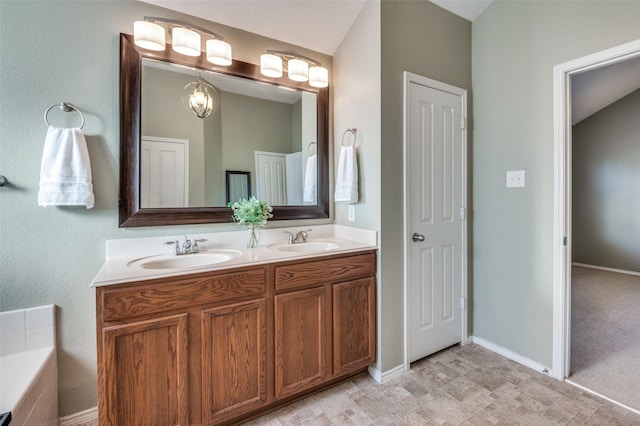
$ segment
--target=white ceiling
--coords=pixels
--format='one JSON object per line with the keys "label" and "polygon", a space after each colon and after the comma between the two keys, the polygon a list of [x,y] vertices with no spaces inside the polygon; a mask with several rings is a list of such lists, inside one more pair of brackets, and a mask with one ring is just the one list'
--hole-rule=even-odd
{"label": "white ceiling", "polygon": [[429,0],[433,3],[449,11],[470,21],[473,21],[477,17],[488,7],[492,0]]}
{"label": "white ceiling", "polygon": [[240,29],[333,56],[364,4],[364,0],[199,0],[143,0],[146,2],[215,22]]}
{"label": "white ceiling", "polygon": [[573,76],[571,81],[572,89],[572,124],[576,124],[614,102],[640,88],[640,58],[635,58]]}

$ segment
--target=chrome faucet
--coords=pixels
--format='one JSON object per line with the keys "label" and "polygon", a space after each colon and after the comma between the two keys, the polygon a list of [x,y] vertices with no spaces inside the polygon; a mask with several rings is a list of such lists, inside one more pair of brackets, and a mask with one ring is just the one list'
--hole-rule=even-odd
{"label": "chrome faucet", "polygon": [[198,253],[200,252],[198,245],[198,242],[204,242],[208,239],[194,239],[193,242],[186,236],[184,241],[181,246],[178,240],[172,241],[168,241],[163,244],[168,245],[173,245],[172,255],[176,256],[179,255],[184,255]]}
{"label": "chrome faucet", "polygon": [[292,244],[303,243],[307,241],[308,237],[308,232],[309,232],[313,231],[311,229],[305,230],[303,230],[296,233],[295,236],[292,232],[288,231],[282,231],[285,233],[289,234],[288,243],[288,244]]}

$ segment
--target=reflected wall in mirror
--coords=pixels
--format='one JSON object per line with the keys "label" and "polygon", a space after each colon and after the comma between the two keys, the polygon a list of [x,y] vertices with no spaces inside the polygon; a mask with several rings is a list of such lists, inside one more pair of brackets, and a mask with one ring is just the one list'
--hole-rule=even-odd
{"label": "reflected wall in mirror", "polygon": [[[193,58],[175,54],[169,49],[163,52],[146,51],[135,46],[131,36],[121,34],[121,152],[120,227],[200,223],[231,222],[231,211],[227,206],[227,170],[243,170],[248,172],[248,194],[269,202],[274,208],[274,220],[328,218],[328,89],[317,89],[294,82],[286,82],[261,76],[257,65],[236,61],[229,67],[220,67],[207,62],[204,56]],[[198,118],[182,101],[185,86],[201,77],[216,88],[220,102],[218,108],[206,118]]]}
{"label": "reflected wall in mirror", "polygon": [[[316,140],[317,95],[306,91],[284,88],[251,80],[144,58],[142,64],[142,111],[141,122],[143,142],[141,188],[149,193],[141,192],[141,208],[176,207],[223,207],[227,205],[225,197],[225,169],[248,170],[253,179],[250,186],[257,191],[249,194],[267,202],[274,206],[316,204],[315,193],[303,200],[303,187],[313,188],[316,177],[306,174],[307,163],[316,159],[310,149]],[[214,87],[219,97],[219,105],[212,114],[200,119],[184,101],[184,87],[201,78]],[[168,143],[163,140],[177,140],[186,142]],[[155,139],[157,143],[148,142]]]}

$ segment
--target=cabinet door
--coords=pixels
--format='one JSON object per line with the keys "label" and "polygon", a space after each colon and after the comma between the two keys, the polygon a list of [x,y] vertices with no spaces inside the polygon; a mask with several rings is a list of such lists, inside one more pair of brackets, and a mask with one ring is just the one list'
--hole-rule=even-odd
{"label": "cabinet door", "polygon": [[371,364],[375,361],[375,344],[376,336],[375,325],[376,321],[375,302],[375,278],[367,278],[335,284],[333,288],[333,324],[334,372],[336,376],[353,371]]}
{"label": "cabinet door", "polygon": [[100,425],[188,425],[187,364],[187,313],[143,321],[107,327],[102,332],[104,361],[100,364],[102,369],[100,386],[104,391],[105,398],[100,398],[103,403],[99,408]]}
{"label": "cabinet door", "polygon": [[252,410],[267,403],[267,367],[266,344],[267,337],[265,303],[264,298],[256,301],[245,302],[202,311],[202,358],[203,408],[205,424],[214,424]]}
{"label": "cabinet door", "polygon": [[324,381],[326,377],[327,353],[325,349],[327,340],[326,288],[322,287],[306,290],[296,291],[275,296],[275,397],[279,398],[289,395],[313,386]]}

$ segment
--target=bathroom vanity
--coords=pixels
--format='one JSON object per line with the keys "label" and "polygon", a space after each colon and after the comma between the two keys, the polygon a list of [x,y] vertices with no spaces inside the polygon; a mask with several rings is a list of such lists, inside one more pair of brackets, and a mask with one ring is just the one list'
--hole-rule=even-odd
{"label": "bathroom vanity", "polygon": [[123,277],[109,282],[109,271],[115,273],[118,267],[106,265],[96,279],[99,419],[103,425],[150,424],[231,424],[254,416],[365,371],[375,360],[376,320],[375,289],[376,246],[332,237],[332,250],[317,251],[312,247],[298,249],[275,243],[238,256],[234,261],[182,271],[178,268],[147,277],[135,270],[129,282]]}

